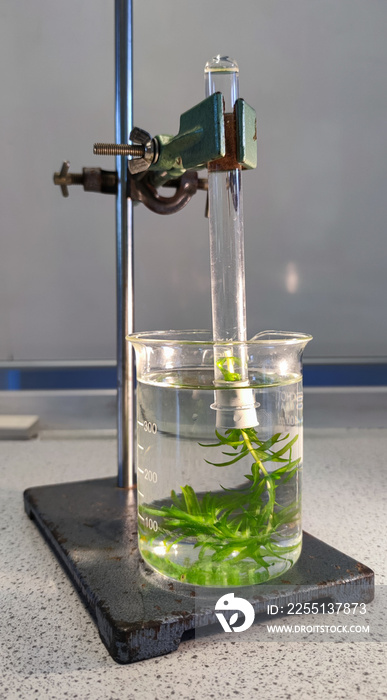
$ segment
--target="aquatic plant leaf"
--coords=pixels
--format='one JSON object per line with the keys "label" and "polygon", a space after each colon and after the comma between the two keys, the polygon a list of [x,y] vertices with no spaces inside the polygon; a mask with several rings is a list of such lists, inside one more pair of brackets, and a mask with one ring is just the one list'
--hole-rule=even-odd
{"label": "aquatic plant leaf", "polygon": [[185,487],[181,487],[182,492],[186,503],[187,512],[192,515],[197,515],[201,514],[201,510],[199,502],[195,492],[191,486],[187,485]]}
{"label": "aquatic plant leaf", "polygon": [[206,463],[216,467],[222,467],[229,466],[241,460],[245,455],[246,454],[241,454],[231,460],[221,463],[216,463],[208,460],[204,460]]}
{"label": "aquatic plant leaf", "polygon": [[298,434],[296,434],[293,438],[292,440],[279,450],[274,453],[276,457],[278,457],[286,453],[295,443],[298,439]]}

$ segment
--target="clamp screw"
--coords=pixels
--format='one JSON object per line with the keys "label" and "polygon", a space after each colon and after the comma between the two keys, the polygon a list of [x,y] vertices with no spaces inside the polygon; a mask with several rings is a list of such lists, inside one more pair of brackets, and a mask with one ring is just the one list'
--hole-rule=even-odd
{"label": "clamp screw", "polygon": [[134,127],[130,134],[130,139],[134,144],[116,144],[98,143],[94,144],[93,153],[97,155],[130,156],[133,160],[129,160],[128,166],[131,174],[135,174],[147,170],[153,162],[156,162],[158,157],[158,143],[156,139],[152,139],[149,133],[143,130],[138,127]]}
{"label": "clamp screw", "polygon": [[70,161],[64,161],[60,172],[54,174],[54,181],[55,185],[59,185],[61,188],[62,194],[65,198],[69,196],[68,185],[83,185],[83,174],[79,173],[69,173]]}
{"label": "clamp screw", "polygon": [[115,144],[99,143],[95,143],[93,149],[93,153],[96,155],[126,156],[138,157],[139,158],[144,157],[145,151],[145,147],[137,145]]}

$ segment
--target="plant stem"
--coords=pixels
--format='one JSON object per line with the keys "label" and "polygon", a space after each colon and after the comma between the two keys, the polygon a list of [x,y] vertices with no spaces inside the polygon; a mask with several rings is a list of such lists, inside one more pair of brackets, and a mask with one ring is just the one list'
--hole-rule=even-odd
{"label": "plant stem", "polygon": [[254,449],[246,431],[241,429],[241,433],[243,437],[245,443],[249,451],[253,457],[255,461],[255,462],[259,467],[265,477],[266,477],[270,476],[264,467],[261,461],[258,457],[255,450]]}
{"label": "plant stem", "polygon": [[241,430],[241,433],[248,449],[262,473],[266,481],[268,494],[269,498],[268,505],[270,504],[270,512],[268,516],[268,522],[266,528],[266,532],[269,532],[272,528],[273,515],[274,511],[275,497],[275,486],[272,479],[269,475],[262,462],[258,457],[255,451],[247,433],[245,430]]}

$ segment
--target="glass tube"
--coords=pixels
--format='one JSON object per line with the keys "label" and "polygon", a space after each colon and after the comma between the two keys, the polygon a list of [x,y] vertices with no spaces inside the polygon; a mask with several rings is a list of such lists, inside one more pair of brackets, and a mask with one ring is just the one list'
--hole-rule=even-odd
{"label": "glass tube", "polygon": [[[241,173],[238,169],[227,171],[209,171],[208,176],[211,278],[213,338],[220,341],[237,340],[242,341],[246,340],[246,324],[244,266],[243,219]],[[232,113],[235,101],[238,97],[238,84],[239,70],[237,64],[227,57],[218,56],[207,63],[205,67],[206,97],[218,91],[224,96],[224,113]]]}
{"label": "glass tube", "polygon": [[[208,174],[211,283],[213,340],[223,342],[237,341],[236,345],[227,348],[223,345],[214,347],[214,377],[216,385],[224,385],[227,377],[234,376],[233,382],[234,394],[233,406],[225,406],[226,395],[231,402],[233,396],[227,392],[215,392],[215,401],[214,408],[218,409],[218,427],[232,427],[236,426],[235,407],[243,405],[243,419],[239,427],[253,427],[256,423],[255,409],[251,410],[253,401],[251,391],[240,390],[236,387],[248,386],[247,347],[238,344],[247,341],[246,320],[244,246],[243,207],[241,173],[241,166],[230,170],[212,169],[210,165]],[[205,70],[205,84],[207,97],[216,92],[221,92],[223,96],[225,120],[232,120],[235,101],[239,95],[239,69],[237,63],[229,57],[216,56],[206,63]]]}

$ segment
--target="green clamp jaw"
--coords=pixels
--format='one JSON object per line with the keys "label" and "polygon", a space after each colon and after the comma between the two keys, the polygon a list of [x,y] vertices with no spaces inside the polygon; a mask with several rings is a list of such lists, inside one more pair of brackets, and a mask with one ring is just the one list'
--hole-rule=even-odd
{"label": "green clamp jaw", "polygon": [[[112,144],[98,143],[94,145],[94,154],[99,155],[127,156],[129,174],[127,196],[135,202],[141,202],[155,213],[164,214],[175,213],[185,206],[198,189],[207,189],[208,185],[206,178],[198,178],[197,171],[206,168],[211,171],[228,171],[236,169],[254,169],[257,164],[257,135],[255,111],[242,99],[236,100],[233,113],[225,113],[223,95],[218,91],[181,115],[179,132],[176,136],[160,135],[153,138],[145,131],[137,127],[133,129],[130,135],[131,144]],[[165,197],[156,190],[163,185],[175,187],[177,192],[171,197]],[[75,184],[58,173],[56,178],[57,184]]]}
{"label": "green clamp jaw", "polygon": [[[158,187],[168,180],[179,178],[186,170],[199,170],[207,167],[209,163],[213,163],[226,157],[226,116],[223,111],[223,96],[218,91],[181,115],[179,132],[176,136],[164,135],[157,135],[154,140],[158,143],[155,149],[156,156],[154,161],[149,168],[150,179],[153,186]],[[234,161],[235,167],[242,167],[250,170],[257,166],[257,146],[256,113],[241,97],[235,102],[233,125],[235,132],[236,151]]]}

